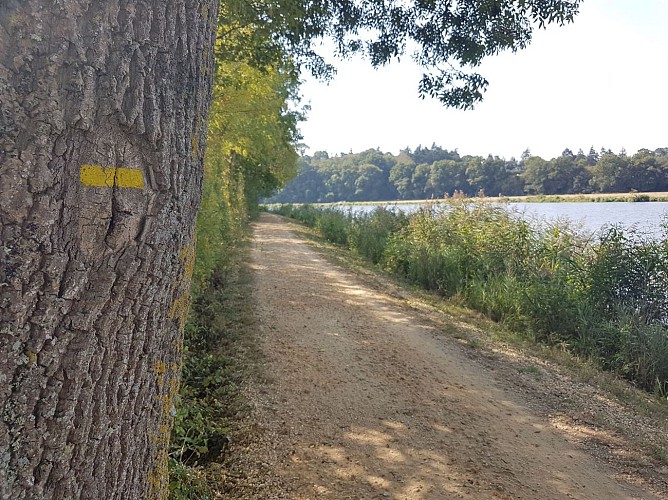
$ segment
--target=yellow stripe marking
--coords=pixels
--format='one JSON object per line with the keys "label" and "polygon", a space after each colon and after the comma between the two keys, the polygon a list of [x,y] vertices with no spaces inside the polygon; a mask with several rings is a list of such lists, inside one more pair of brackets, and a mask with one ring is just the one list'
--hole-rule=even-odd
{"label": "yellow stripe marking", "polygon": [[142,171],[138,169],[133,169],[122,167],[105,167],[97,165],[82,165],[80,168],[80,180],[82,184],[86,186],[103,187],[114,187],[143,189],[144,185],[144,180]]}

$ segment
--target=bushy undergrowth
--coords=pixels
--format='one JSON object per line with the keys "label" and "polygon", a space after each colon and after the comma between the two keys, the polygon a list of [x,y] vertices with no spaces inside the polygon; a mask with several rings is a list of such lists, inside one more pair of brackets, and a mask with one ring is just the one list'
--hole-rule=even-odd
{"label": "bushy undergrowth", "polygon": [[184,333],[184,353],[182,379],[171,438],[169,467],[170,481],[170,499],[213,499],[221,486],[219,478],[211,477],[206,464],[223,461],[227,449],[230,423],[235,419],[243,404],[239,392],[241,363],[237,345],[245,331],[242,324],[250,313],[245,310],[247,303],[239,292],[240,263],[248,226],[247,205],[245,201],[242,178],[235,178],[229,170],[232,164],[211,153],[207,160],[202,208],[198,216],[196,255],[192,289],[193,303]]}
{"label": "bushy undergrowth", "polygon": [[401,230],[408,222],[408,217],[402,212],[395,212],[382,208],[380,208],[369,214],[361,214],[355,217],[351,217],[350,225],[347,229],[348,235],[348,245],[359,254],[369,259],[375,264],[377,264],[383,261],[388,241],[391,235]]}
{"label": "bushy undergrowth", "polygon": [[193,304],[185,331],[185,348],[182,381],[172,434],[170,453],[170,500],[219,498],[215,493],[223,486],[206,465],[225,460],[229,441],[230,426],[247,410],[240,390],[247,368],[247,359],[253,348],[249,328],[252,306],[247,297],[248,271],[240,267],[244,247],[239,245],[235,248],[227,247],[226,265],[211,274],[206,287],[200,287]]}
{"label": "bushy undergrowth", "polygon": [[448,297],[455,297],[494,320],[541,342],[563,345],[575,353],[594,360],[602,367],[620,374],[641,387],[665,395],[668,390],[668,239],[652,240],[612,227],[596,242],[588,241],[564,223],[538,229],[505,207],[486,203],[454,202],[442,210],[428,208],[409,216],[380,209],[370,214],[354,216],[330,209],[319,210],[311,206],[282,206],[278,212],[317,228],[331,242],[342,244],[409,281]]}
{"label": "bushy undergrowth", "polygon": [[332,209],[320,211],[316,220],[315,226],[327,240],[335,244],[346,245],[348,241],[348,229],[351,224],[351,215],[346,215],[339,211]]}
{"label": "bushy undergrowth", "polygon": [[281,215],[297,220],[305,225],[309,227],[314,227],[321,211],[313,206],[308,204],[301,205],[283,204],[272,209],[272,211]]}

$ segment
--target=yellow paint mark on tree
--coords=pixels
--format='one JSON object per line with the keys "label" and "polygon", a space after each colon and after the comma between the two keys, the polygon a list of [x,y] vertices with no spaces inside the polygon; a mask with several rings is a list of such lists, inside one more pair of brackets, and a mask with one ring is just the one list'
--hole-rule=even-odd
{"label": "yellow paint mark on tree", "polygon": [[105,167],[98,165],[82,165],[80,168],[80,180],[83,185],[95,187],[112,187],[144,189],[144,179],[142,170],[122,167]]}

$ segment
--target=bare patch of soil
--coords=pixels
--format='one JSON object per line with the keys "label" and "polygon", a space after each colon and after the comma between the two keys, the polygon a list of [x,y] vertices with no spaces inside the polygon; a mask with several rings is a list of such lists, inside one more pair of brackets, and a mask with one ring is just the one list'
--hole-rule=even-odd
{"label": "bare patch of soil", "polygon": [[224,473],[231,486],[230,497],[256,499],[454,499],[643,499],[668,498],[668,471],[615,431],[625,425],[606,425],[606,417],[654,433],[654,424],[621,408],[594,387],[571,381],[555,367],[503,349],[474,349],[441,332],[460,325],[446,325],[452,319],[409,307],[402,296],[332,264],[294,235],[281,217],[265,214],[256,225],[251,264],[255,272],[254,290],[267,380],[251,385],[247,390],[252,409],[233,451],[237,457]]}

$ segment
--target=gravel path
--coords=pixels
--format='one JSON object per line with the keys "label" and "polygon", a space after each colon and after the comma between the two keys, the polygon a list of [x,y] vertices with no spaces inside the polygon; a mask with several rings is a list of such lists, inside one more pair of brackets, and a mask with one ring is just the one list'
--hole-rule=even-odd
{"label": "gravel path", "polygon": [[[238,467],[234,498],[347,499],[593,499],[664,498],[662,485],[627,473],[593,456],[574,431],[578,418],[545,409],[546,400],[532,400],[532,391],[522,390],[524,378],[532,378],[494,356],[478,352],[441,333],[441,329],[423,313],[407,307],[404,301],[332,264],[293,234],[281,217],[265,214],[256,225],[251,265],[255,274],[254,292],[268,380],[249,389],[252,410]],[[569,398],[567,392],[544,394],[551,399]]]}

